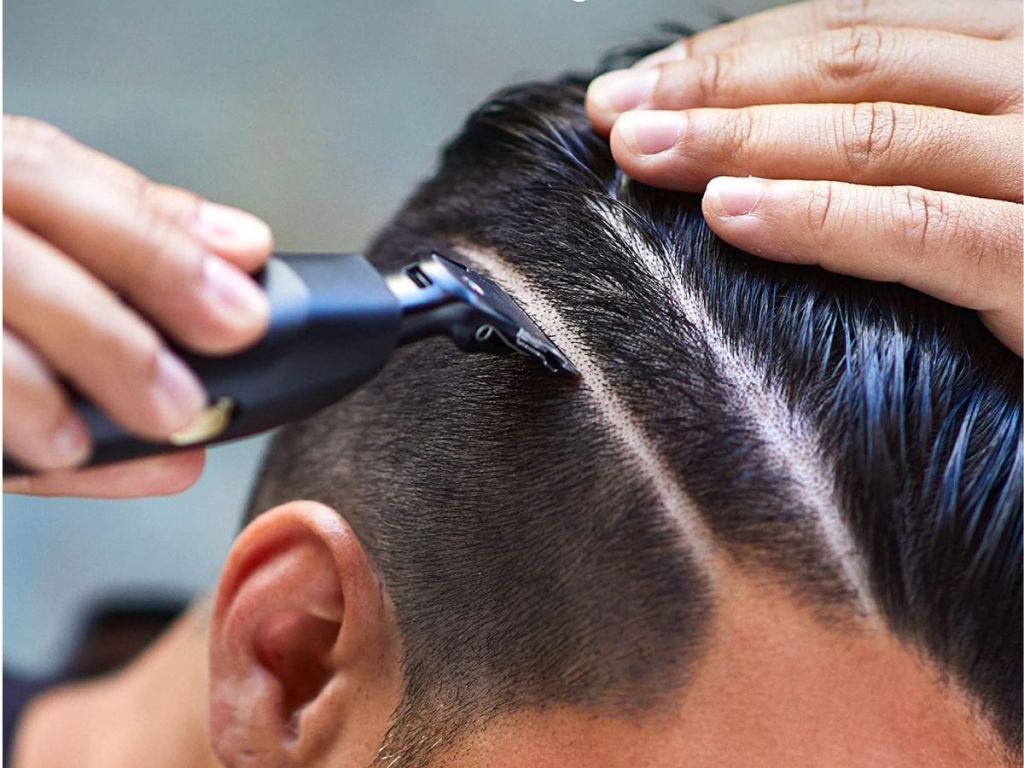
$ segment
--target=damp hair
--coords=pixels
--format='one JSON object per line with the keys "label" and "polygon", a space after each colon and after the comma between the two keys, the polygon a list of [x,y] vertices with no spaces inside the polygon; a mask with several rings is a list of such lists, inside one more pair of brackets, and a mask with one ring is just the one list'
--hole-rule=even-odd
{"label": "damp hair", "polygon": [[[684,687],[708,640],[705,633],[715,609],[711,575],[680,527],[671,489],[684,494],[709,540],[742,566],[770,574],[823,621],[843,623],[870,612],[971,696],[1014,753],[1021,748],[1021,361],[993,340],[974,315],[908,289],[753,259],[718,240],[705,226],[697,197],[651,189],[624,178],[582,111],[588,73],[505,89],[480,107],[444,151],[438,168],[380,233],[369,252],[381,267],[396,268],[424,249],[454,242],[490,254],[563,321],[628,424],[613,423],[585,374],[579,387],[545,374],[525,360],[461,354],[443,339],[404,348],[377,380],[338,406],[280,432],[267,456],[249,515],[291,498],[314,498],[343,510],[370,554],[392,599],[403,640],[404,695],[380,752],[379,765],[420,765],[464,734],[505,713],[558,703],[621,718],[655,710]],[[619,51],[604,66],[620,66],[646,51]],[[654,471],[644,471],[641,448],[656,456]]]}

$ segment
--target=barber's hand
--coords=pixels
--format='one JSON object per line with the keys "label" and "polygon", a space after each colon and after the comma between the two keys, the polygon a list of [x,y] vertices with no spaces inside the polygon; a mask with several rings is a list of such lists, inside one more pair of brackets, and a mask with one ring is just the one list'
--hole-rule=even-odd
{"label": "barber's hand", "polygon": [[610,134],[614,158],[631,177],[650,185],[695,192],[706,189],[702,209],[711,228],[725,240],[746,251],[780,261],[807,263],[872,280],[898,281],[952,303],[975,309],[995,335],[1020,355],[1022,350],[1022,7],[1019,0],[856,0],[834,0],[781,7],[715,28],[678,42],[627,70],[602,75],[588,88],[587,111],[598,130]]}
{"label": "barber's hand", "polygon": [[90,454],[90,435],[71,407],[61,379],[71,383],[121,425],[139,436],[160,439],[187,425],[204,406],[206,395],[198,379],[167,347],[163,335],[192,350],[210,354],[229,353],[255,342],[265,330],[269,307],[264,293],[245,272],[259,267],[268,257],[272,238],[266,225],[247,213],[204,201],[184,190],[152,183],[130,168],[76,142],[49,125],[31,119],[5,116],[3,134],[3,433],[4,451],[29,467],[59,471],[5,483],[5,490],[27,493],[126,496],[174,492],[192,484],[203,467],[202,450],[81,471],[72,469]]}

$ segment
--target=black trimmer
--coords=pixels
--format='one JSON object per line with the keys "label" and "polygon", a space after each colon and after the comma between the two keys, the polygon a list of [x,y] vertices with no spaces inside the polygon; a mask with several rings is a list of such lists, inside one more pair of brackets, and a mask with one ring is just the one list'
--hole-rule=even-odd
{"label": "black trimmer", "polygon": [[[205,384],[210,404],[193,423],[164,442],[149,441],[127,433],[93,405],[77,397],[74,405],[92,433],[94,447],[87,466],[98,465],[227,441],[259,433],[315,414],[376,376],[397,347],[436,335],[448,335],[463,352],[520,353],[536,360],[554,374],[579,375],[571,362],[504,291],[491,281],[434,250],[403,269],[385,276],[358,254],[280,254],[273,257],[257,278],[269,297],[271,311],[268,332],[256,346],[234,356],[210,357],[179,353]],[[4,478],[31,472],[4,455]]]}

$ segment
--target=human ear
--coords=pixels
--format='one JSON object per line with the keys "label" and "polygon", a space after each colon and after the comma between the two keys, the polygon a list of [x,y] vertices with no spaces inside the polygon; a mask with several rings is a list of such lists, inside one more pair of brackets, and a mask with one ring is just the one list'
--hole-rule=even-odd
{"label": "human ear", "polygon": [[393,612],[360,541],[338,512],[315,502],[297,501],[278,506],[256,518],[235,541],[220,577],[211,627],[210,728],[214,749],[225,766],[299,766],[328,761],[340,765],[368,765],[400,696],[400,642]]}

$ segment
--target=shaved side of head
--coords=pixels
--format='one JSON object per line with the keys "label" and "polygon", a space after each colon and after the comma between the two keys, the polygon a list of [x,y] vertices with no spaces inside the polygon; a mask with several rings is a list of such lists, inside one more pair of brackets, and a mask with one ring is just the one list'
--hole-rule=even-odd
{"label": "shaved side of head", "polygon": [[905,289],[757,260],[719,242],[704,225],[698,199],[639,186],[623,176],[582,112],[587,75],[509,89],[480,107],[445,152],[440,167],[378,236],[370,256],[384,268],[400,267],[426,248],[440,247],[505,287],[581,370],[579,383],[550,376],[526,359],[461,354],[446,339],[426,341],[402,350],[376,381],[336,407],[280,433],[268,455],[250,515],[297,496],[321,500],[346,516],[367,548],[394,605],[403,640],[405,691],[377,760],[380,766],[416,766],[502,715],[558,705],[624,720],[674,708],[715,641],[710,628],[729,593],[740,582],[767,585],[827,627],[884,633],[921,656],[981,711],[1010,751],[1018,751],[1021,710],[1021,362],[991,338],[973,315]]}

